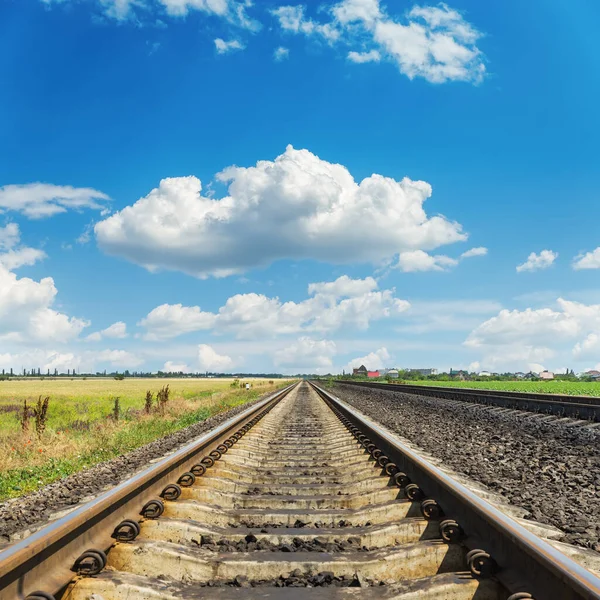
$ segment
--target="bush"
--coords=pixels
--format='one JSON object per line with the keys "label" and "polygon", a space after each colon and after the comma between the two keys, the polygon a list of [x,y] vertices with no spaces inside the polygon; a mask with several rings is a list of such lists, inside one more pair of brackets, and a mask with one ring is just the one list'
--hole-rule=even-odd
{"label": "bush", "polygon": [[125,376],[122,374],[118,374],[114,376],[115,381],[116,380],[120,380],[118,381],[124,380]]}

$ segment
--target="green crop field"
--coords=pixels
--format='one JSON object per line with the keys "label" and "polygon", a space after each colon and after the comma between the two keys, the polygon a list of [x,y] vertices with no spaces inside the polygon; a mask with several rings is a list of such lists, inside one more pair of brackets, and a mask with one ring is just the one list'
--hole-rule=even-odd
{"label": "green crop field", "polygon": [[[71,379],[0,380],[0,455],[4,458],[0,463],[0,500],[20,495],[87,467],[118,456],[178,430],[236,406],[250,401],[286,385],[288,380],[244,379],[242,383],[250,382],[253,387],[249,390],[241,388],[237,380],[229,379],[89,379]],[[37,431],[33,412],[39,396],[50,397],[44,431]],[[162,387],[169,385],[169,400],[160,408],[155,395]],[[153,400],[149,411],[144,410],[147,390],[153,393]],[[25,428],[23,424],[24,401],[27,401],[29,418]],[[118,416],[114,415],[116,398],[118,398]]]}
{"label": "green crop field", "polygon": [[550,381],[436,381],[407,381],[406,383],[412,385],[437,386],[462,388],[483,389],[503,391],[525,392],[536,393],[546,393],[570,395],[583,395],[600,397],[600,382],[586,382],[554,380]]}

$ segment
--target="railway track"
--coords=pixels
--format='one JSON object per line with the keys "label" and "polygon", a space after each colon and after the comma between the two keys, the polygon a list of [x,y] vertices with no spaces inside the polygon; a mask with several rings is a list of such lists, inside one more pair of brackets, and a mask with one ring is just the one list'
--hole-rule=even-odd
{"label": "railway track", "polygon": [[304,381],[279,392],[115,488],[0,553],[0,599],[145,600],[264,598],[360,598],[411,600],[422,599],[535,600],[600,599],[600,579],[503,514],[405,446],[399,440],[321,388]]}
{"label": "railway track", "polygon": [[551,394],[508,392],[489,390],[403,384],[391,384],[346,380],[338,380],[337,383],[424,396],[428,396],[453,401],[476,403],[494,407],[499,407],[511,410],[518,410],[530,412],[545,416],[552,416],[579,421],[581,425],[589,425],[593,423],[600,423],[600,398],[594,397]]}

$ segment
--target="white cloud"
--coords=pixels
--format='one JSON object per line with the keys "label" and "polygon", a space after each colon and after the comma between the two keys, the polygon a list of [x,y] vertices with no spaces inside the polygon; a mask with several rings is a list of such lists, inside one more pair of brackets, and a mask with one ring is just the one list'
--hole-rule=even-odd
{"label": "white cloud", "polygon": [[458,264],[457,260],[444,255],[431,255],[422,250],[414,250],[400,253],[397,267],[404,272],[433,271],[443,271]]}
{"label": "white cloud", "polygon": [[107,195],[99,191],[89,188],[75,188],[71,186],[60,186],[42,183],[33,183],[21,185],[7,185],[0,188],[0,213],[7,211],[19,212],[31,219],[37,219],[49,217],[71,209],[76,210],[89,209],[102,210],[105,206],[100,202],[110,200]]}
{"label": "white cloud", "polygon": [[120,369],[129,369],[138,367],[144,363],[143,359],[130,352],[122,350],[114,350],[109,349],[94,353],[89,353],[88,357],[95,363],[109,364],[113,367]]}
{"label": "white cloud", "polygon": [[94,372],[100,368],[111,367],[121,369],[131,369],[141,365],[144,361],[132,353],[120,350],[105,350],[97,352],[88,351],[78,354],[72,351],[60,351],[53,349],[49,350],[38,348],[22,352],[14,353],[0,353],[0,368],[9,371],[12,367],[16,373],[21,372],[24,367],[28,370],[39,368],[43,375],[49,370],[51,374],[57,369],[59,373],[65,373],[69,370],[75,370],[79,372]]}
{"label": "white cloud", "polygon": [[300,337],[297,342],[279,350],[274,353],[274,362],[277,367],[281,366],[286,367],[288,371],[299,372],[323,372],[332,366],[332,357],[335,356],[337,350],[335,342],[323,339],[319,340],[308,337]]}
{"label": "white cloud", "polygon": [[352,297],[365,294],[377,289],[378,285],[375,279],[371,277],[367,277],[364,279],[353,279],[345,275],[331,282],[309,283],[308,290],[309,295],[317,294],[331,296],[335,298],[346,297]]}
{"label": "white cloud", "polygon": [[20,241],[20,231],[18,225],[14,223],[10,223],[4,227],[0,227],[0,264],[9,270],[13,270],[23,266],[29,266],[34,264],[39,260],[45,259],[46,255],[43,251],[36,249],[19,245]]}
{"label": "white cloud", "polygon": [[474,247],[467,251],[463,252],[460,256],[461,260],[462,259],[473,257],[484,256],[488,254],[488,249],[484,247]]}
{"label": "white cloud", "polygon": [[406,178],[400,181],[374,174],[357,184],[345,167],[322,160],[307,150],[295,150],[290,146],[275,161],[259,161],[254,168],[229,167],[217,176],[220,181],[229,183],[229,196],[216,200],[201,195],[202,183],[194,176],[165,179],[144,198],[96,224],[95,231],[99,245],[106,253],[124,257],[151,270],[162,268],[178,270],[200,277],[238,274],[255,267],[264,266],[283,258],[300,259],[307,258],[336,263],[378,262],[389,260],[400,251],[426,250],[467,239],[460,225],[441,216],[428,217],[422,205],[431,194],[431,185]]}
{"label": "white cloud", "polygon": [[371,50],[367,52],[362,52],[350,51],[347,56],[347,57],[351,62],[360,63],[378,62],[382,59],[380,53],[376,50]]}
{"label": "white cloud", "polygon": [[308,36],[317,35],[321,37],[329,43],[335,42],[340,36],[340,31],[333,23],[321,24],[304,17],[305,6],[283,6],[272,10],[271,13],[278,19],[280,27],[285,31],[298,34],[303,34]]}
{"label": "white cloud", "polygon": [[274,59],[277,63],[289,57],[289,49],[282,46],[278,46],[280,47],[276,48],[273,54]]}
{"label": "white cloud", "polygon": [[594,333],[589,333],[583,341],[576,343],[573,349],[573,355],[577,358],[597,358],[600,351],[600,332],[592,332]]}
{"label": "white cloud", "polygon": [[151,341],[173,338],[186,333],[208,329],[212,328],[216,321],[216,315],[208,312],[202,312],[199,306],[189,307],[185,307],[181,304],[172,305],[164,304],[155,308],[143,319],[137,325],[146,328],[147,332],[144,338]]}
{"label": "white cloud", "polygon": [[21,342],[35,342],[44,341],[67,342],[77,337],[83,329],[90,324],[85,320],[67,316],[52,309],[57,292],[53,279],[49,277],[45,278],[38,282],[28,278],[19,278],[0,263],[0,339]]}
{"label": "white cloud", "polygon": [[126,324],[120,321],[113,324],[107,328],[101,331],[92,333],[86,337],[86,340],[91,341],[99,341],[106,338],[113,339],[122,339],[127,337]]}
{"label": "white cloud", "polygon": [[593,251],[578,255],[574,260],[573,265],[573,269],[577,270],[590,269],[596,269],[600,268],[600,246]]}
{"label": "white cloud", "polygon": [[17,373],[22,373],[23,368],[29,370],[39,368],[42,374],[46,374],[48,371],[52,374],[56,368],[59,372],[65,372],[68,370],[79,369],[82,363],[81,358],[70,352],[61,352],[54,350],[35,349],[26,352],[13,354],[9,353],[0,353],[0,369],[4,369],[9,372],[11,368]]}
{"label": "white cloud", "polygon": [[531,252],[525,263],[521,264],[516,267],[516,272],[532,271],[545,269],[551,266],[559,255],[551,250],[543,250],[538,254]]}
{"label": "white cloud", "polygon": [[[190,11],[197,11],[210,16],[221,17],[230,23],[239,27],[256,31],[261,25],[246,14],[246,9],[253,6],[252,0],[87,0],[88,5],[101,10],[104,16],[119,21],[134,20],[139,23],[144,17],[148,16],[148,21],[156,27],[156,23],[163,24],[162,20],[156,18],[156,13],[164,9],[170,17],[185,17]],[[40,0],[47,5],[73,3],[77,0]]]}
{"label": "white cloud", "polygon": [[353,368],[357,368],[363,365],[369,370],[375,370],[386,367],[386,366],[391,359],[391,357],[386,347],[381,347],[379,349],[364,356],[353,359],[346,365],[345,370],[347,372],[351,372]]}
{"label": "white cloud", "polygon": [[15,223],[9,223],[4,227],[0,227],[0,250],[9,250],[13,248],[20,243],[20,231],[18,225]]}
{"label": "white cloud", "polygon": [[167,361],[164,365],[162,371],[168,373],[180,373],[178,372],[188,373],[192,372],[190,368],[186,364],[182,363],[175,363],[171,361]]}
{"label": "white cloud", "polygon": [[235,39],[228,41],[226,41],[220,38],[214,40],[217,53],[219,54],[223,54],[238,50],[244,49],[245,47],[240,41]]}
{"label": "white cloud", "polygon": [[37,249],[26,247],[15,250],[11,250],[5,253],[0,253],[0,263],[9,270],[13,270],[23,266],[30,266],[43,259],[46,257],[46,253]]}
{"label": "white cloud", "polygon": [[550,359],[560,355],[562,365],[573,359],[578,360],[593,356],[600,347],[600,305],[588,305],[559,298],[554,308],[546,307],[534,310],[530,308],[523,310],[501,310],[498,315],[487,320],[475,328],[466,339],[465,346],[483,353],[482,365],[487,368],[510,365],[521,370],[534,364],[538,367],[546,363]]}
{"label": "white cloud", "polygon": [[346,0],[337,4],[332,8],[332,12],[336,20],[343,25],[356,22],[363,22],[370,25],[383,17],[382,13],[379,7],[379,0]]}
{"label": "white cloud", "polygon": [[232,333],[239,339],[252,339],[304,332],[330,332],[344,328],[367,329],[372,321],[397,316],[409,308],[409,302],[394,297],[394,289],[377,291],[377,282],[372,278],[354,280],[346,276],[342,276],[333,282],[310,283],[308,287],[309,298],[299,302],[290,301],[282,302],[278,297],[272,298],[256,293],[238,294],[229,298],[217,313],[202,312],[199,307],[185,307],[181,305],[161,305],[138,323],[146,329],[145,339],[152,340],[164,339],[194,331],[211,329],[215,334]]}
{"label": "white cloud", "polygon": [[198,345],[198,362],[200,371],[219,372],[225,372],[231,369],[234,363],[231,357],[224,355],[219,355],[211,346],[204,344]]}
{"label": "white cloud", "polygon": [[305,9],[303,5],[281,7],[271,12],[278,18],[280,27],[284,31],[310,36],[317,35],[332,43],[339,41],[349,45],[359,42],[371,44],[371,48],[361,53],[350,51],[348,58],[357,62],[377,61],[383,57],[395,63],[401,72],[411,79],[421,77],[432,83],[443,83],[449,81],[481,82],[486,72],[483,55],[476,45],[482,34],[457,11],[442,2],[436,6],[415,6],[402,18],[394,18],[385,13],[377,0],[342,0],[329,11],[333,18],[328,22],[317,22],[305,16]]}

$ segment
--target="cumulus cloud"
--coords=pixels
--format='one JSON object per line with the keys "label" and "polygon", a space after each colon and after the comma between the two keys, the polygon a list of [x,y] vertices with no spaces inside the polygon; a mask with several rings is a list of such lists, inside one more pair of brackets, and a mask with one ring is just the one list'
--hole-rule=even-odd
{"label": "cumulus cloud", "polygon": [[487,255],[487,248],[481,247],[476,247],[462,253],[457,259],[444,255],[432,255],[422,250],[409,251],[400,253],[398,263],[395,267],[405,272],[442,271],[446,271],[458,265],[461,260],[474,257]]}
{"label": "cumulus cloud", "polygon": [[315,339],[308,337],[300,337],[297,342],[290,345],[279,350],[274,353],[274,362],[277,367],[286,367],[288,371],[299,372],[323,372],[331,368],[332,364],[332,357],[335,356],[337,349],[334,341],[322,339]]}
{"label": "cumulus cloud", "polygon": [[229,167],[217,176],[220,181],[229,183],[229,195],[219,200],[201,195],[201,182],[194,176],[164,179],[158,187],[132,205],[96,224],[95,231],[99,247],[109,254],[124,257],[151,270],[162,269],[180,270],[199,277],[237,275],[254,267],[265,266],[279,259],[313,259],[336,263],[377,262],[389,260],[399,252],[432,249],[466,239],[460,224],[438,215],[429,218],[422,205],[431,194],[431,185],[406,178],[400,181],[374,174],[357,184],[345,167],[322,160],[307,150],[296,150],[289,145],[285,152],[273,161],[259,161],[255,167]]}
{"label": "cumulus cloud", "polygon": [[388,363],[391,359],[391,356],[386,347],[382,347],[364,356],[353,359],[347,364],[345,368],[346,372],[351,372],[353,368],[357,368],[363,365],[369,370],[376,370],[381,368],[385,368]]}
{"label": "cumulus cloud", "polygon": [[10,223],[4,227],[0,227],[0,264],[10,271],[18,268],[22,266],[29,266],[46,257],[46,253],[40,250],[20,245],[20,231],[18,225],[14,223]]}
{"label": "cumulus cloud", "polygon": [[226,355],[219,355],[210,345],[202,344],[198,346],[198,363],[200,371],[217,372],[225,372],[229,370],[233,367],[234,362],[232,358]]}
{"label": "cumulus cloud", "polygon": [[431,255],[422,250],[414,250],[400,253],[397,267],[404,272],[431,271],[443,271],[458,264],[457,260],[444,255]]}
{"label": "cumulus cloud", "polygon": [[543,250],[538,254],[532,252],[524,263],[517,266],[516,269],[517,272],[534,271],[548,268],[552,265],[558,256],[558,254],[550,250]]}
{"label": "cumulus cloud", "polygon": [[106,338],[113,339],[122,339],[127,337],[126,323],[120,321],[111,325],[107,328],[101,331],[95,332],[87,336],[85,340],[92,341],[99,341]]}
{"label": "cumulus cloud", "polygon": [[346,57],[352,62],[359,63],[378,62],[382,59],[380,53],[376,50],[371,50],[367,52],[362,52],[350,51]]}
{"label": "cumulus cloud", "polygon": [[598,340],[600,336],[600,305],[590,305],[559,298],[555,307],[547,307],[536,309],[528,308],[524,310],[502,310],[495,316],[478,325],[465,340],[465,346],[483,353],[482,364],[487,368],[502,365],[511,365],[523,370],[525,365],[543,365],[551,358],[560,355],[565,362],[569,362],[569,358],[578,360],[592,357],[597,348]]}
{"label": "cumulus cloud", "polygon": [[164,304],[155,308],[144,318],[137,324],[145,328],[147,332],[144,338],[150,341],[162,340],[176,337],[183,334],[212,328],[215,324],[217,316],[212,313],[202,311],[198,306],[190,307],[186,307],[181,304],[172,305]]}
{"label": "cumulus cloud", "polygon": [[85,327],[89,326],[89,322],[75,317],[70,317],[51,308],[57,294],[53,279],[49,277],[44,278],[37,282],[29,278],[19,278],[0,263],[0,339],[21,342],[36,342],[45,341],[66,342],[76,338]]}
{"label": "cumulus cloud", "polygon": [[226,41],[220,38],[214,40],[217,53],[222,54],[229,53],[233,51],[240,50],[244,49],[245,47],[239,40],[233,39],[229,41]]}
{"label": "cumulus cloud", "polygon": [[0,213],[8,211],[19,212],[31,219],[39,219],[48,217],[71,210],[93,209],[98,210],[105,208],[104,202],[110,199],[105,193],[89,188],[75,188],[71,186],[63,186],[41,183],[32,183],[21,185],[7,185],[0,188]]}
{"label": "cumulus cloud", "polygon": [[193,331],[210,330],[217,334],[230,333],[241,339],[252,339],[304,332],[331,332],[342,328],[367,329],[372,321],[399,315],[411,306],[407,301],[395,298],[393,289],[379,291],[377,282],[371,276],[363,280],[342,276],[333,282],[310,283],[308,287],[309,298],[299,302],[289,301],[283,302],[277,297],[272,298],[256,293],[238,294],[229,298],[216,313],[204,312],[198,307],[185,307],[181,305],[162,305],[153,310],[138,324],[146,329],[145,339],[152,340],[165,339]]}
{"label": "cumulus cloud", "polygon": [[377,62],[382,58],[395,62],[401,73],[412,79],[420,77],[437,84],[449,81],[481,82],[486,72],[483,55],[477,44],[482,34],[457,11],[442,3],[435,6],[415,6],[402,17],[392,17],[385,12],[377,0],[343,0],[329,10],[330,19],[323,23],[306,17],[304,5],[284,6],[272,11],[277,18],[282,31],[322,38],[331,44],[338,42],[351,46],[358,42],[367,47],[363,52],[351,51],[347,57],[356,63]]}
{"label": "cumulus cloud", "polygon": [[142,364],[143,360],[130,352],[109,349],[97,352],[87,351],[79,354],[71,351],[62,351],[36,348],[27,351],[15,353],[0,353],[0,368],[8,371],[13,368],[15,372],[20,372],[24,365],[28,368],[39,368],[42,373],[49,371],[53,373],[55,369],[60,373],[65,373],[69,370],[75,370],[79,372],[92,372],[107,367],[122,369],[134,368]]}
{"label": "cumulus cloud", "polygon": [[573,269],[577,270],[590,269],[596,269],[600,268],[600,246],[593,251],[578,255],[573,262]]}
{"label": "cumulus cloud", "polygon": [[175,363],[171,361],[165,362],[162,370],[167,373],[179,373],[181,372],[186,373],[190,373],[191,369],[187,365],[183,363]]}
{"label": "cumulus cloud", "polygon": [[282,46],[278,46],[280,47],[276,48],[273,54],[273,57],[276,62],[279,62],[289,57],[289,49]]}

